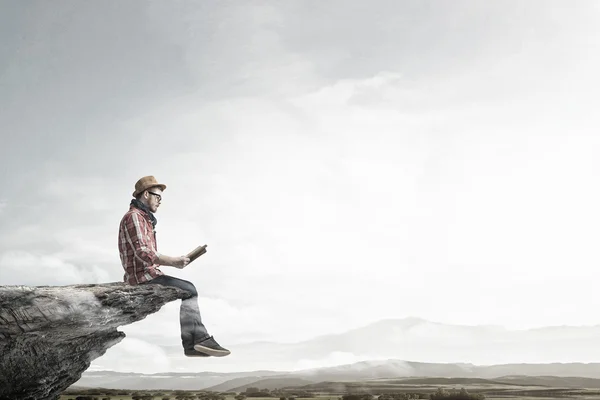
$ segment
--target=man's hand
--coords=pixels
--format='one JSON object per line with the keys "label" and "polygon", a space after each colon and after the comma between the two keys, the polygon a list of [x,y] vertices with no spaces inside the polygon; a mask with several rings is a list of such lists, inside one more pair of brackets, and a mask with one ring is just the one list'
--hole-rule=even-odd
{"label": "man's hand", "polygon": [[181,257],[174,257],[173,260],[173,266],[177,268],[182,269],[189,264],[190,260],[188,257],[184,256],[179,256]]}
{"label": "man's hand", "polygon": [[184,256],[177,257],[173,257],[165,255],[160,255],[157,261],[158,264],[161,265],[171,266],[180,269],[182,269],[190,263],[190,259],[188,257]]}

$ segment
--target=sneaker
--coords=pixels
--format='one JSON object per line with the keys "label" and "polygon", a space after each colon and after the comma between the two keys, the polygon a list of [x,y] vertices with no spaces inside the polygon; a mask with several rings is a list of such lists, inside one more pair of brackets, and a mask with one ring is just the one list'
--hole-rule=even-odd
{"label": "sneaker", "polygon": [[190,357],[210,357],[210,355],[204,353],[196,350],[194,349],[185,349],[184,352],[185,356]]}
{"label": "sneaker", "polygon": [[194,345],[194,349],[200,352],[206,353],[211,356],[220,357],[229,355],[230,351],[220,346],[213,337],[214,336],[209,336],[209,337],[199,342]]}

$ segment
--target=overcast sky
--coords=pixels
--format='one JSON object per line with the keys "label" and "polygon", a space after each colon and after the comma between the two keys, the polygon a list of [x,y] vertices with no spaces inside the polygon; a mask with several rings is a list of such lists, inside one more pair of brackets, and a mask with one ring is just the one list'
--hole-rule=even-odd
{"label": "overcast sky", "polygon": [[[128,208],[136,179],[151,174],[168,186],[156,219],[159,251],[176,257],[206,243],[209,252],[183,271],[164,266],[162,271],[194,282],[200,293],[200,304],[207,327],[224,346],[257,340],[294,341],[365,325],[381,319],[413,316],[454,324],[492,324],[515,328],[570,324],[598,324],[600,261],[599,117],[600,23],[597,1],[351,1],[347,0],[315,1],[18,1],[0,0],[0,284],[53,285],[122,281],[117,245],[118,223]],[[122,329],[134,340],[178,341],[178,302],[137,324]],[[165,324],[176,332],[163,333]]]}

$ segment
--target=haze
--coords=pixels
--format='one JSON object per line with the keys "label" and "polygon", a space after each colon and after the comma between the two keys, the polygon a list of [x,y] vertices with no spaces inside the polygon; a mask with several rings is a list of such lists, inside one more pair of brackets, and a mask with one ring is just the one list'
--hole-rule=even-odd
{"label": "haze", "polygon": [[[550,325],[597,325],[600,219],[598,107],[600,28],[597,1],[285,1],[154,2],[138,1],[0,1],[0,285],[58,285],[122,281],[117,244],[118,223],[129,204],[136,179],[151,174],[168,186],[157,219],[158,250],[170,255],[183,255],[200,244],[208,244],[208,253],[184,271],[163,266],[165,272],[194,282],[199,289],[201,311],[209,329],[224,346],[260,341],[291,342],[358,327],[387,318],[418,317],[449,324],[498,325],[515,330]],[[159,345],[179,345],[178,303],[173,303],[139,323],[122,329],[129,336],[117,347],[131,358],[156,356]]]}

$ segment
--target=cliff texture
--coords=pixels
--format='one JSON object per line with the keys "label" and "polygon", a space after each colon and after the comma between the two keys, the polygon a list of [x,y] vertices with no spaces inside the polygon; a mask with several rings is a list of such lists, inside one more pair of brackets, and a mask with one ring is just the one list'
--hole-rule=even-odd
{"label": "cliff texture", "polygon": [[61,392],[78,380],[93,360],[103,355],[107,349],[121,341],[126,335],[117,328],[140,320],[157,311],[168,302],[190,297],[189,293],[182,290],[155,285],[129,286],[122,283],[52,287],[0,286],[0,400],[56,400]]}

